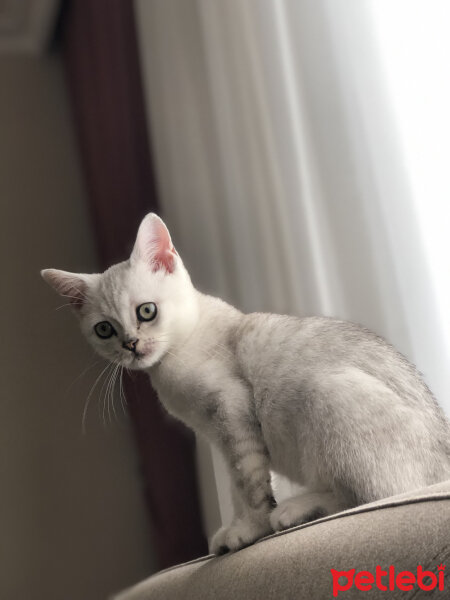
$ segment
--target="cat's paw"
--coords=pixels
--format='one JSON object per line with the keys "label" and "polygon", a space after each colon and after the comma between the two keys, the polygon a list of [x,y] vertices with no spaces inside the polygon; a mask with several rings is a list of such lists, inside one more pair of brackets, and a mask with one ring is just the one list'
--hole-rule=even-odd
{"label": "cat's paw", "polygon": [[211,539],[210,546],[210,553],[217,555],[221,555],[228,552],[234,552],[252,544],[258,539],[272,532],[269,523],[263,525],[240,519],[235,519],[230,526],[220,528]]}
{"label": "cat's paw", "polygon": [[273,510],[270,516],[270,522],[274,531],[280,531],[298,525],[313,521],[338,511],[340,507],[331,493],[305,493],[283,501]]}

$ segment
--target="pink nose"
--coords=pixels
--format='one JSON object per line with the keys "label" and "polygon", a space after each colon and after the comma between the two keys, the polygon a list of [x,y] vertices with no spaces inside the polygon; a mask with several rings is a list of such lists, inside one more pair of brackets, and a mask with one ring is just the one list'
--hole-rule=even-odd
{"label": "pink nose", "polygon": [[130,351],[134,352],[136,351],[136,347],[139,340],[137,339],[129,339],[131,340],[124,341],[122,345],[123,347],[124,348],[129,350]]}

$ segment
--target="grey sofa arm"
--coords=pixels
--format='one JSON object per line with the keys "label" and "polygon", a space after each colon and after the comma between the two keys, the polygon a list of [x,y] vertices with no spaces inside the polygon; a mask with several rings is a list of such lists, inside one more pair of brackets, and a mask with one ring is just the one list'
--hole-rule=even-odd
{"label": "grey sofa arm", "polygon": [[450,480],[420,490],[365,505],[298,527],[266,537],[255,544],[234,554],[218,557],[206,557],[162,571],[130,589],[116,596],[115,600],[291,600],[370,599],[377,598],[404,599],[429,597],[433,590],[433,597],[450,598],[450,484]]}

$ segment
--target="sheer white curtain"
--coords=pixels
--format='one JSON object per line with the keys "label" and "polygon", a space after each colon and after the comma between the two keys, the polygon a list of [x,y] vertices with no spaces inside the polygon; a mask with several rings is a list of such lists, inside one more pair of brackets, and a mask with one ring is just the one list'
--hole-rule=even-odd
{"label": "sheer white curtain", "polygon": [[[163,210],[179,249],[198,287],[226,298],[246,311],[257,310],[338,316],[363,323],[388,339],[418,365],[441,402],[450,409],[450,331],[447,314],[450,298],[449,276],[445,258],[449,255],[448,218],[449,184],[446,169],[450,136],[448,114],[448,58],[450,52],[448,2],[441,0],[136,0],[136,13],[150,125]],[[219,461],[213,454],[218,488],[225,486]],[[222,519],[229,517],[227,500],[220,504]],[[434,138],[427,128],[432,117]]]}

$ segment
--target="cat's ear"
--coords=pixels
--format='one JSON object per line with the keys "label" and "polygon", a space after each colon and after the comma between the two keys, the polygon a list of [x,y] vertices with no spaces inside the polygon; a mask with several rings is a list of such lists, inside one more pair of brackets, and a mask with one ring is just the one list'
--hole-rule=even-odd
{"label": "cat's ear", "polygon": [[77,274],[55,269],[45,269],[41,271],[41,275],[46,282],[52,287],[62,296],[66,298],[71,303],[74,308],[79,309],[83,306],[86,298],[86,293],[89,279],[92,275]]}
{"label": "cat's ear", "polygon": [[163,269],[170,274],[175,270],[177,258],[177,253],[172,243],[168,229],[162,220],[155,213],[149,213],[143,220],[139,228],[136,240],[131,257],[131,261],[143,261],[150,266],[153,271],[157,271]]}

